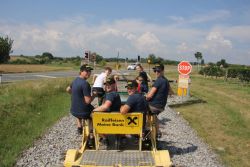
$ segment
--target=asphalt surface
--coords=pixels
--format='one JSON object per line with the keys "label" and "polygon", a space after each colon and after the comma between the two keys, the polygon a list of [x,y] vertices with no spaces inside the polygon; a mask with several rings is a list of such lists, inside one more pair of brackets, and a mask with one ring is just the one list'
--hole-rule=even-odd
{"label": "asphalt surface", "polygon": [[[19,81],[26,80],[32,80],[43,79],[47,78],[48,79],[59,78],[70,77],[74,77],[78,76],[79,72],[77,71],[54,71],[52,72],[46,72],[28,73],[18,73],[4,74],[0,74],[3,76],[0,76],[1,78],[1,83],[6,83]],[[113,72],[114,74],[119,73],[126,75],[128,75],[129,71],[128,70],[124,70],[117,72],[114,69]],[[91,73],[94,74],[98,74],[102,72],[104,70],[95,70]]]}

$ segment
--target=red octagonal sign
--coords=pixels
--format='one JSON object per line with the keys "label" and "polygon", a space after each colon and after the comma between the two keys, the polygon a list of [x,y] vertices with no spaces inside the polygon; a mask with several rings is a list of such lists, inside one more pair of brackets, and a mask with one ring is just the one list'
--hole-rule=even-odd
{"label": "red octagonal sign", "polygon": [[192,67],[192,65],[187,61],[183,61],[179,63],[178,66],[178,70],[180,74],[187,75],[190,73],[191,73]]}

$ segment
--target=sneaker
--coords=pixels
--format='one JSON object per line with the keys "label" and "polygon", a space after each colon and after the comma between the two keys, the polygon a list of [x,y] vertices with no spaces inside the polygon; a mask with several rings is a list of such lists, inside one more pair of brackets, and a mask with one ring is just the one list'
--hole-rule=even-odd
{"label": "sneaker", "polygon": [[160,132],[157,132],[157,138],[161,138],[162,136],[162,132],[158,131]]}
{"label": "sneaker", "polygon": [[107,138],[101,138],[100,141],[101,145],[103,145],[108,146],[109,144],[109,142]]}
{"label": "sneaker", "polygon": [[134,138],[134,144],[139,144],[139,141],[140,139],[138,135],[135,135]]}
{"label": "sneaker", "polygon": [[83,131],[83,128],[82,127],[78,127],[77,129],[77,133],[78,135],[82,135]]}
{"label": "sneaker", "polygon": [[95,143],[95,142],[94,138],[89,138],[87,144],[88,148],[93,148]]}
{"label": "sneaker", "polygon": [[127,143],[127,138],[126,137],[122,137],[120,141],[121,141],[121,147],[125,147]]}

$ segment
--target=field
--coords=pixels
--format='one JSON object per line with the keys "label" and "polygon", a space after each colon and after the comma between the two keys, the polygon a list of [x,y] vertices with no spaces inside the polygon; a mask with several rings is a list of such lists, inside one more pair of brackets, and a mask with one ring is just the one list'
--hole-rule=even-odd
{"label": "field", "polygon": [[0,85],[0,118],[1,116],[0,125],[0,166],[2,167],[13,166],[15,162],[17,157],[20,156],[21,151],[27,148],[37,139],[50,127],[63,116],[69,113],[70,96],[65,93],[65,89],[69,84],[71,80],[67,79],[56,79],[51,80],[31,81],[19,82],[17,84],[8,84]]}
{"label": "field", "polygon": [[219,154],[223,162],[228,166],[250,166],[249,162],[250,158],[250,86],[246,84],[244,85],[241,83],[233,81],[225,82],[221,79],[204,78],[198,75],[192,75],[191,94],[204,100],[207,103],[195,104],[188,106],[184,106],[174,109],[177,111],[185,118],[204,140],[204,141],[210,145],[217,154]]}

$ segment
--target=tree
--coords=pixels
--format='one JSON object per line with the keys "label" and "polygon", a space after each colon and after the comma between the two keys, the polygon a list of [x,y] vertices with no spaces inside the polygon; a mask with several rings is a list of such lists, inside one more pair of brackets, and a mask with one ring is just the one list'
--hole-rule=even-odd
{"label": "tree", "polygon": [[10,53],[12,53],[12,45],[14,40],[13,40],[7,36],[8,37],[3,38],[5,37],[0,37],[0,63],[4,63],[8,62],[8,61],[10,58]]}
{"label": "tree", "polygon": [[201,59],[201,65],[204,65],[205,63],[204,59]]}
{"label": "tree", "polygon": [[52,54],[48,52],[44,52],[42,55],[42,58],[47,58],[51,60],[54,58]]}
{"label": "tree", "polygon": [[215,64],[217,64],[217,66],[223,66],[221,67],[226,68],[230,65],[227,64],[225,59],[221,59],[221,61],[219,61]]}
{"label": "tree", "polygon": [[202,58],[203,57],[201,52],[197,52],[194,54],[196,59],[197,59],[197,61],[198,67],[197,65],[199,71],[199,62]]}
{"label": "tree", "polygon": [[149,54],[148,58],[151,62],[151,64],[155,64],[157,61],[156,56],[153,54]]}

